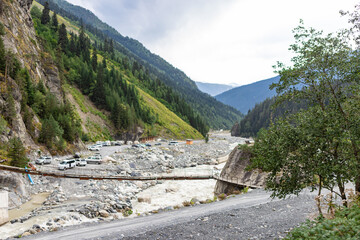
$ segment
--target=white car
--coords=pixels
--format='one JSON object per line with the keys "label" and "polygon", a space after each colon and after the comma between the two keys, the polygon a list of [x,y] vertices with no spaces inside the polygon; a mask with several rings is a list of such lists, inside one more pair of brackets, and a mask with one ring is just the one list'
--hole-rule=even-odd
{"label": "white car", "polygon": [[42,156],[34,161],[36,162],[34,163],[39,164],[50,164],[52,160],[52,157],[50,156]]}
{"label": "white car", "polygon": [[69,159],[71,160],[64,160],[59,163],[58,168],[60,170],[65,170],[70,168],[74,168],[76,165],[75,160],[73,159]]}
{"label": "white car", "polygon": [[98,155],[93,155],[95,156],[91,156],[85,159],[87,163],[88,164],[101,164],[102,162],[102,157]]}
{"label": "white car", "polygon": [[100,151],[100,147],[96,146],[91,146],[87,148],[89,149],[87,150],[94,151]]}
{"label": "white car", "polygon": [[86,166],[87,165],[87,161],[85,159],[81,159],[79,158],[75,160],[76,166]]}

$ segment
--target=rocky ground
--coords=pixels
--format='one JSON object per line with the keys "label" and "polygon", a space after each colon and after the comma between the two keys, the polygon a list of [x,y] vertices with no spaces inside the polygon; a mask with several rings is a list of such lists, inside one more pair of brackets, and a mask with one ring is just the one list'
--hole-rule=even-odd
{"label": "rocky ground", "polygon": [[[24,187],[28,197],[22,198],[22,202],[30,200],[29,196],[43,192],[50,193],[40,208],[36,208],[20,217],[15,219],[0,228],[0,235],[6,237],[24,234],[29,235],[41,231],[54,231],[60,227],[92,221],[106,221],[126,217],[132,213],[132,203],[137,202],[138,194],[155,185],[163,183],[159,181],[136,182],[124,181],[103,181],[67,179],[60,179],[38,176],[33,176],[34,185],[30,185],[23,176]],[[114,175],[143,176],[168,173],[181,169],[194,168],[203,165],[215,165],[219,157],[226,156],[238,143],[243,143],[244,139],[230,137],[229,134],[218,133],[211,136],[208,144],[203,141],[194,141],[194,145],[186,145],[182,141],[176,146],[169,146],[167,142],[162,142],[160,146],[153,146],[145,148],[133,148],[129,146],[105,147],[100,151],[103,157],[108,156],[106,163],[99,165],[88,165],[84,167],[78,167],[65,171],[72,173],[103,175]],[[57,171],[58,160],[54,160],[51,165],[37,166],[39,170],[51,171]],[[83,155],[89,155],[91,152],[84,152]],[[145,207],[142,213],[148,214]],[[13,196],[19,198],[17,194],[9,194]],[[155,206],[148,210],[153,211]],[[188,196],[189,201],[193,196]]]}
{"label": "rocky ground", "polygon": [[222,212],[205,216],[179,224],[173,224],[166,227],[153,229],[144,233],[131,236],[111,236],[102,238],[103,240],[110,239],[126,239],[130,240],[141,239],[156,239],[160,240],[177,239],[199,239],[203,240],[208,239],[215,239],[219,240],[232,239],[283,239],[293,228],[298,226],[308,218],[310,214],[316,211],[314,197],[310,195],[302,195],[299,197],[293,197],[285,200],[270,202],[265,204],[247,208],[236,208]]}

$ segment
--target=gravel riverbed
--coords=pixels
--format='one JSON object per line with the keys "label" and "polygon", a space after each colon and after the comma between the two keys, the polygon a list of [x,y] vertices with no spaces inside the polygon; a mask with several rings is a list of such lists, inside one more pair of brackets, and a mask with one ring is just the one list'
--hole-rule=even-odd
{"label": "gravel riverbed", "polygon": [[[174,186],[169,185],[165,188],[156,187],[166,183],[162,181],[148,181],[144,182],[124,181],[106,181],[67,179],[61,179],[39,176],[32,176],[35,185],[30,185],[26,176],[20,176],[28,194],[27,198],[19,199],[23,202],[30,199],[29,195],[37,196],[40,192],[49,194],[40,207],[35,207],[21,216],[13,219],[8,223],[0,227],[0,239],[14,236],[29,235],[44,231],[55,231],[64,226],[70,226],[87,222],[108,221],[126,217],[133,212],[130,216],[147,215],[150,211],[174,208],[174,201],[163,199],[157,197],[162,195],[162,190],[177,199],[176,205],[194,197],[212,198],[215,180],[202,183],[202,190],[194,188],[186,182],[174,182]],[[100,165],[89,164],[84,167],[78,167],[66,170],[67,173],[79,174],[102,175],[148,176],[162,174],[176,174],[182,171],[197,172],[204,169],[208,171],[219,170],[218,160],[229,154],[236,145],[244,143],[245,139],[232,137],[227,133],[216,133],[211,135],[209,143],[202,141],[194,141],[194,145],[187,145],[183,142],[171,147],[167,142],[161,142],[161,145],[144,148],[133,148],[128,145],[107,147],[103,147],[100,152],[106,161]],[[62,156],[48,165],[36,166],[39,170],[48,171],[58,171],[57,166],[60,160],[70,156]],[[153,202],[139,203],[138,198],[142,193],[149,189],[151,194],[147,196]],[[20,197],[17,193],[10,191],[11,201]],[[92,154],[92,152],[87,151],[80,153],[84,156]],[[204,192],[201,196],[192,193]],[[133,204],[138,207],[133,209]],[[186,191],[177,191],[181,189]]]}
{"label": "gravel riverbed", "polygon": [[232,239],[280,239],[285,237],[291,229],[298,226],[306,220],[310,215],[316,211],[314,197],[313,195],[302,195],[298,197],[292,197],[285,200],[275,201],[247,208],[242,208],[238,206],[226,211],[203,216],[186,222],[173,224],[165,227],[158,227],[154,229],[150,229],[144,233],[127,236],[112,235],[103,237],[102,240],[111,239],[122,239],[126,240],[147,239],[151,240],[155,239],[164,240],[174,239],[178,240],[187,239],[215,239],[219,240]]}

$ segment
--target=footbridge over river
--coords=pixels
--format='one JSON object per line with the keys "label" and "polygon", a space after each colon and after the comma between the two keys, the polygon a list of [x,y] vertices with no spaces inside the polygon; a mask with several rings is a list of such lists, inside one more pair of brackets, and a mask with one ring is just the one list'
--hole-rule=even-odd
{"label": "footbridge over river", "polygon": [[142,176],[135,176],[115,175],[116,172],[111,172],[107,171],[106,174],[99,174],[98,172],[84,171],[79,172],[71,173],[56,171],[43,171],[35,170],[3,165],[0,165],[0,170],[33,175],[46,176],[58,178],[65,178],[85,180],[106,180],[129,181],[139,181],[162,180],[204,180],[213,179],[228,183],[235,184],[242,186],[247,186],[253,188],[261,188],[255,184],[245,183],[241,181],[241,178],[237,178],[233,177],[232,178],[220,177],[220,173],[219,170],[202,169],[194,171],[185,170],[183,171],[177,171],[174,173],[165,173],[156,175]]}

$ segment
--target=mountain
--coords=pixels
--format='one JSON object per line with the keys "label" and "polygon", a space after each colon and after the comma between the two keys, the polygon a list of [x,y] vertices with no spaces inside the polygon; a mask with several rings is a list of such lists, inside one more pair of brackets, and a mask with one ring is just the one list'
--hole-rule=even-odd
{"label": "mountain", "polygon": [[271,84],[279,81],[279,76],[274,77],[260,81],[250,84],[234,88],[230,90],[215,96],[216,99],[221,102],[237,109],[244,114],[254,107],[256,103],[260,103],[266,99],[272,97],[276,95],[276,90],[270,90],[269,87]]}
{"label": "mountain", "polygon": [[40,154],[68,154],[85,149],[85,143],[111,139],[136,140],[142,137],[157,136],[180,139],[192,138],[199,139],[206,135],[208,128],[203,119],[182,99],[180,95],[148,72],[146,68],[129,59],[111,46],[111,41],[94,37],[81,26],[74,24],[60,15],[53,14],[48,8],[30,0],[2,0],[0,6],[0,163],[23,167],[28,161],[28,157],[33,159]]}
{"label": "mountain", "polygon": [[[126,56],[130,62],[135,62],[144,67],[149,74],[164,83],[178,93],[206,122],[212,129],[222,129],[220,128],[230,129],[234,122],[242,118],[242,114],[234,108],[220,102],[207,94],[200,91],[197,87],[195,83],[180,70],[176,68],[157,55],[152,53],[147,49],[138,41],[128,37],[123,36],[113,28],[100,20],[90,11],[78,6],[73,5],[63,0],[49,0],[50,8],[71,21],[84,24],[86,31],[91,35],[98,39],[111,39],[114,43],[114,48],[124,56]],[[37,1],[44,4],[46,0]]]}
{"label": "mountain", "polygon": [[211,83],[195,82],[199,90],[205,93],[207,93],[212,96],[215,96],[231,89],[234,88],[233,86],[229,85],[221,84]]}
{"label": "mountain", "polygon": [[271,121],[274,121],[280,117],[285,116],[285,114],[290,114],[298,112],[301,109],[305,109],[309,106],[305,101],[299,102],[292,102],[286,101],[279,104],[275,109],[274,105],[276,101],[276,96],[266,99],[260,103],[257,103],[240,122],[235,124],[232,129],[232,136],[251,137],[256,137],[258,131],[262,128],[266,128],[270,126]]}

